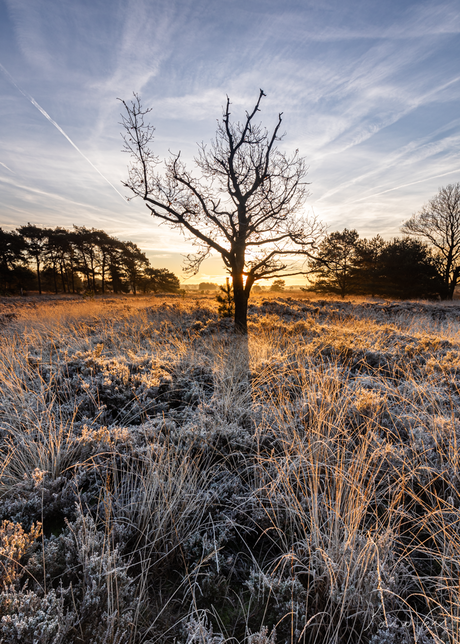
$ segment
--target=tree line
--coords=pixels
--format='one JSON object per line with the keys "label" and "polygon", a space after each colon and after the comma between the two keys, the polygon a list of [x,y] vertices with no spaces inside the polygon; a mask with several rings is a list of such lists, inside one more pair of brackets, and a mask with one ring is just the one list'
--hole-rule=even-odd
{"label": "tree line", "polygon": [[61,227],[51,228],[40,227],[29,223],[11,231],[0,229],[0,293],[9,294],[27,290],[49,291],[67,293],[75,293],[83,291],[95,293],[120,293],[177,292],[180,287],[179,279],[166,268],[153,268],[146,256],[135,243],[128,241],[124,242],[100,230],[77,226],[70,230]]}
{"label": "tree line", "polygon": [[405,299],[418,298],[429,298],[452,299],[460,277],[460,183],[446,185],[400,228],[407,236],[386,242],[378,235],[371,239],[360,239],[356,230],[345,229],[341,232],[333,232],[323,238],[309,264],[312,285],[310,289],[318,292],[333,293],[344,297],[349,294],[373,295]]}
{"label": "tree line", "polygon": [[445,288],[436,258],[428,245],[417,239],[406,237],[386,241],[379,235],[369,239],[360,239],[357,231],[345,229],[328,234],[320,243],[316,257],[309,262],[311,283],[306,289],[319,293],[336,294],[342,298],[353,294],[405,299],[422,298],[445,297]]}

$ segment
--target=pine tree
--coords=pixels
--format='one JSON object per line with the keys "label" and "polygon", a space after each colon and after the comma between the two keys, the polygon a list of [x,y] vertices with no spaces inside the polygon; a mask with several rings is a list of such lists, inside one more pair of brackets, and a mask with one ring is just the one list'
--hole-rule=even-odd
{"label": "pine tree", "polygon": [[234,304],[233,287],[230,283],[230,279],[228,276],[226,279],[226,283],[224,286],[220,286],[220,293],[216,297],[217,302],[219,303],[218,312],[221,317],[234,317]]}

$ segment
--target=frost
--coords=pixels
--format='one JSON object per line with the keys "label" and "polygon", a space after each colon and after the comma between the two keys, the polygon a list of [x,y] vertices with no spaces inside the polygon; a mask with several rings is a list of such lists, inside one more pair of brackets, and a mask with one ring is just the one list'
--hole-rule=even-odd
{"label": "frost", "polygon": [[248,344],[234,335],[231,320],[219,320],[216,303],[209,299],[115,298],[89,302],[49,300],[35,306],[2,305],[0,376],[0,557],[2,580],[0,591],[0,640],[6,643],[137,644],[153,642],[271,644],[290,641],[389,644],[457,642],[460,630],[457,585],[460,568],[460,478],[459,305],[452,303],[339,301],[261,296],[251,302]]}

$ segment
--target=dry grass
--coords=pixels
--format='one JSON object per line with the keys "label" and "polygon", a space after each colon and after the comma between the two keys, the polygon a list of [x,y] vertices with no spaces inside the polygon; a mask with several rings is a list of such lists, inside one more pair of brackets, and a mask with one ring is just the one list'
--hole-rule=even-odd
{"label": "dry grass", "polygon": [[248,344],[234,336],[225,321],[218,321],[213,298],[108,298],[92,301],[50,301],[34,307],[14,305],[0,328],[0,453],[0,542],[13,545],[5,551],[3,591],[0,595],[0,640],[7,643],[110,642],[217,642],[233,639],[251,644],[271,644],[275,642],[393,644],[459,642],[460,634],[459,380],[460,309],[456,305],[320,300],[294,294],[288,299],[263,293],[252,300]]}

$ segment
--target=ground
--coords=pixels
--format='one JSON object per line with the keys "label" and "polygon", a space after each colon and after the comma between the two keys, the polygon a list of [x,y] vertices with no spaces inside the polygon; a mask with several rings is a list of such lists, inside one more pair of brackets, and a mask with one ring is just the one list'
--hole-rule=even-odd
{"label": "ground", "polygon": [[130,297],[4,298],[0,301],[0,578],[0,641],[10,644],[201,642],[213,644],[227,640],[257,644],[280,642],[398,644],[459,642],[460,525],[459,469],[460,459],[460,304],[319,299],[300,292],[259,294],[251,300],[248,341],[233,334],[231,321],[218,318],[214,295]]}

